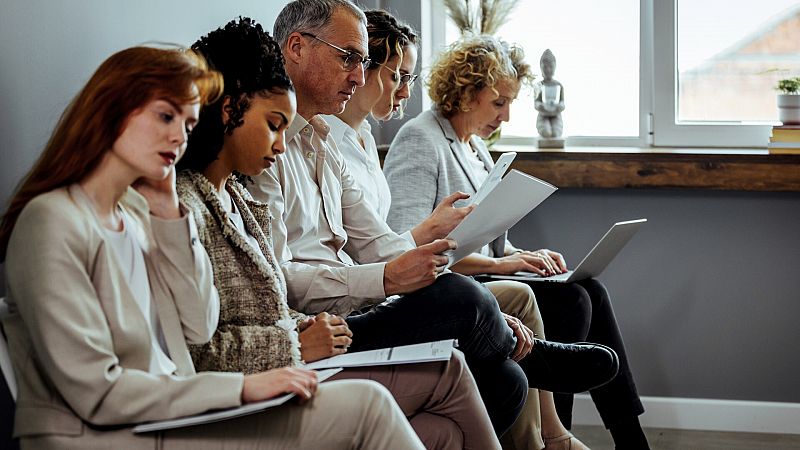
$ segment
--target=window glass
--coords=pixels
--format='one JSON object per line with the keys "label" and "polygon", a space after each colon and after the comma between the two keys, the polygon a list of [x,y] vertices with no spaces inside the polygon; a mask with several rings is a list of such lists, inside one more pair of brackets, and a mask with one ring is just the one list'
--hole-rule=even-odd
{"label": "window glass", "polygon": [[786,0],[732,1],[728,0],[677,0],[677,69],[678,75],[677,122],[726,122],[764,123],[777,121],[776,90],[777,81],[788,76],[800,76],[800,2]]}
{"label": "window glass", "polygon": [[[564,136],[639,136],[639,51],[640,45],[639,0],[563,0],[556,2],[543,2],[539,0],[520,0],[511,17],[498,33],[498,37],[524,47],[527,61],[533,66],[535,74],[540,74],[539,60],[544,50],[550,48],[558,61],[554,77],[564,86],[565,111],[561,114],[564,122]],[[534,108],[533,91],[529,89],[521,92],[516,102],[512,105],[510,122],[503,126],[503,136],[536,136],[536,112]],[[458,31],[448,18],[445,36],[448,44],[459,38]]]}

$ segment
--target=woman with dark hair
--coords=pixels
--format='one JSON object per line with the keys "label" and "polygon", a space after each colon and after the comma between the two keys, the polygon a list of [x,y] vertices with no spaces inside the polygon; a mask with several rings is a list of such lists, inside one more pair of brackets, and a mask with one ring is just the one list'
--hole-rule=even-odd
{"label": "woman with dark hair", "polygon": [[[393,197],[388,222],[397,233],[411,228],[447,199],[452,192],[460,191],[474,194],[493,166],[493,161],[483,141],[510,118],[510,107],[521,87],[532,82],[533,76],[522,49],[486,35],[464,37],[439,56],[431,69],[428,82],[428,93],[434,106],[403,125],[391,145],[385,161],[384,169]],[[594,278],[571,283],[529,282],[537,300],[549,339],[559,342],[593,341],[612,348],[619,357],[619,370],[609,383],[589,390],[606,427],[610,430],[618,449],[644,449],[649,446],[637,418],[643,411],[609,295],[604,286]],[[546,276],[567,271],[566,264],[559,253],[546,249],[528,251],[516,248],[506,238],[506,232],[488,245],[463,259],[450,269],[466,275],[507,274],[524,271]],[[563,432],[552,434],[543,429],[545,448],[586,448],[562,427]],[[554,395],[556,411],[568,429],[571,424],[572,394],[558,393]]]}
{"label": "woman with dark hair", "polygon": [[[203,59],[189,51],[136,47],[115,53],[103,63],[66,110],[40,158],[13,198],[0,228],[0,251],[5,261],[10,315],[4,322],[13,364],[20,385],[14,427],[23,449],[151,448],[203,450],[233,446],[250,449],[299,447],[380,448],[388,445],[415,448],[422,447],[386,390],[374,383],[349,381],[318,385],[312,371],[290,368],[252,374],[212,372],[196,373],[186,346],[208,341],[217,326],[219,303],[206,253],[197,242],[195,223],[178,201],[174,164],[185,153],[187,135],[197,123],[200,105],[216,99],[223,87],[218,73],[208,70]],[[309,406],[285,405],[249,417],[193,428],[139,435],[131,433],[131,424],[180,417],[267,399],[288,391],[309,402]],[[336,428],[342,435],[319,431]]]}
{"label": "woman with dark hair", "polygon": [[[198,225],[200,238],[210,256],[221,303],[221,316],[218,330],[209,342],[192,348],[195,363],[203,369],[253,372],[279,367],[291,367],[346,351],[351,334],[343,319],[323,313],[307,320],[287,307],[285,280],[272,250],[270,206],[253,200],[240,181],[259,174],[272,165],[285,150],[284,132],[296,115],[295,93],[283,67],[283,57],[277,44],[261,26],[246,18],[241,18],[201,38],[194,46],[225,79],[225,90],[220,98],[201,113],[201,121],[189,140],[189,156],[179,164],[178,191],[181,199],[190,209]],[[471,374],[457,350],[449,361],[358,369],[346,369],[332,379],[370,379],[379,382],[389,389],[427,448],[446,449],[489,449],[500,448]],[[299,339],[295,330],[295,319],[299,322]]]}

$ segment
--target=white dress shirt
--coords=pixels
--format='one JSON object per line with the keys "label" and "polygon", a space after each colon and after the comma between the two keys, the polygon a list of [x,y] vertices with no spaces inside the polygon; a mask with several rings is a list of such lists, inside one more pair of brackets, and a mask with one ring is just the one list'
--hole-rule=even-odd
{"label": "white dress shirt", "polygon": [[[330,127],[330,134],[344,158],[348,168],[358,187],[363,193],[365,202],[386,222],[391,204],[391,193],[386,178],[381,169],[376,143],[371,133],[371,125],[365,120],[357,132],[346,123],[336,116],[332,115],[322,116]],[[400,235],[412,245],[417,246],[410,229]],[[363,141],[364,147],[362,148],[359,138]]]}
{"label": "white dress shirt", "polygon": [[274,215],[272,234],[275,252],[286,277],[289,305],[295,310],[313,314],[324,311],[344,315],[358,309],[385,301],[383,273],[387,261],[414,247],[393,232],[371,207],[365,204],[363,194],[350,173],[342,156],[329,134],[330,129],[325,121],[319,117],[312,117],[309,122],[298,114],[286,131],[286,152],[278,157],[275,165],[254,179],[249,189],[255,199],[268,204]]}

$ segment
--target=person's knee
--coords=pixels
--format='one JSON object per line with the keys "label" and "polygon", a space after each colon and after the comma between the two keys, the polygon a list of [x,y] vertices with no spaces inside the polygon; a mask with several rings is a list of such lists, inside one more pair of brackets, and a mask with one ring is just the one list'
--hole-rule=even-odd
{"label": "person's knee", "polygon": [[561,308],[565,309],[567,315],[576,318],[580,317],[587,318],[591,318],[592,304],[591,296],[583,287],[576,283],[564,284],[562,289],[558,291],[558,298],[554,300],[560,303]]}
{"label": "person's knee", "polygon": [[451,449],[460,449],[464,448],[464,437],[461,428],[452,420],[446,417],[423,412],[413,417],[410,421],[412,427],[422,441],[426,448],[432,448],[448,450]]}
{"label": "person's knee", "polygon": [[328,406],[339,412],[339,416],[343,418],[362,418],[354,421],[358,423],[365,419],[380,422],[389,420],[397,414],[399,408],[388,389],[379,383],[371,380],[342,380],[324,384],[327,389],[325,400],[334,403]]}
{"label": "person's knee", "polygon": [[538,319],[539,313],[535,295],[532,289],[529,285],[523,283],[511,281],[496,282],[486,283],[486,287],[492,292],[496,298],[501,311],[518,318],[528,326],[532,328],[529,322],[534,324]]}
{"label": "person's knee", "polygon": [[593,278],[589,278],[580,282],[581,287],[584,289],[591,300],[592,306],[596,309],[604,308],[606,305],[610,303],[610,298],[606,287],[599,281]]}
{"label": "person's knee", "polygon": [[495,298],[490,291],[480,283],[471,278],[458,274],[451,273],[440,277],[436,283],[437,293],[436,304],[441,308],[445,309],[447,314],[462,315],[472,318],[478,315],[487,314],[496,314],[500,311]]}

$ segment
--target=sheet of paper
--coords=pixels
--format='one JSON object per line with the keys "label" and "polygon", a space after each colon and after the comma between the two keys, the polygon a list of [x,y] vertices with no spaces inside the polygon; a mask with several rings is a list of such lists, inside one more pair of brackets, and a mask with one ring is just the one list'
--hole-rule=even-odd
{"label": "sheet of paper", "polygon": [[306,368],[317,369],[339,367],[360,367],[397,364],[406,364],[437,361],[447,360],[451,357],[455,342],[452,338],[439,341],[388,348],[343,354],[311,363],[306,365]]}
{"label": "sheet of paper", "polygon": [[554,192],[558,189],[546,182],[516,170],[511,170],[502,180],[447,237],[454,240],[458,245],[457,249],[449,253],[450,260],[447,267],[451,266],[466,256],[476,251],[501,235],[515,224]]}
{"label": "sheet of paper", "polygon": [[468,204],[477,203],[481,203],[485,198],[501,181],[508,168],[516,157],[516,152],[507,152],[500,156],[486,179],[473,196],[468,200]]}
{"label": "sheet of paper", "polygon": [[[178,428],[197,425],[225,420],[259,412],[272,407],[282,405],[296,395],[294,394],[287,394],[265,401],[246,404],[239,407],[205,413],[181,418],[152,422],[139,425],[133,428],[133,433],[143,433]],[[324,381],[342,370],[340,369],[328,369],[326,370],[317,372],[317,376],[320,382]]]}

